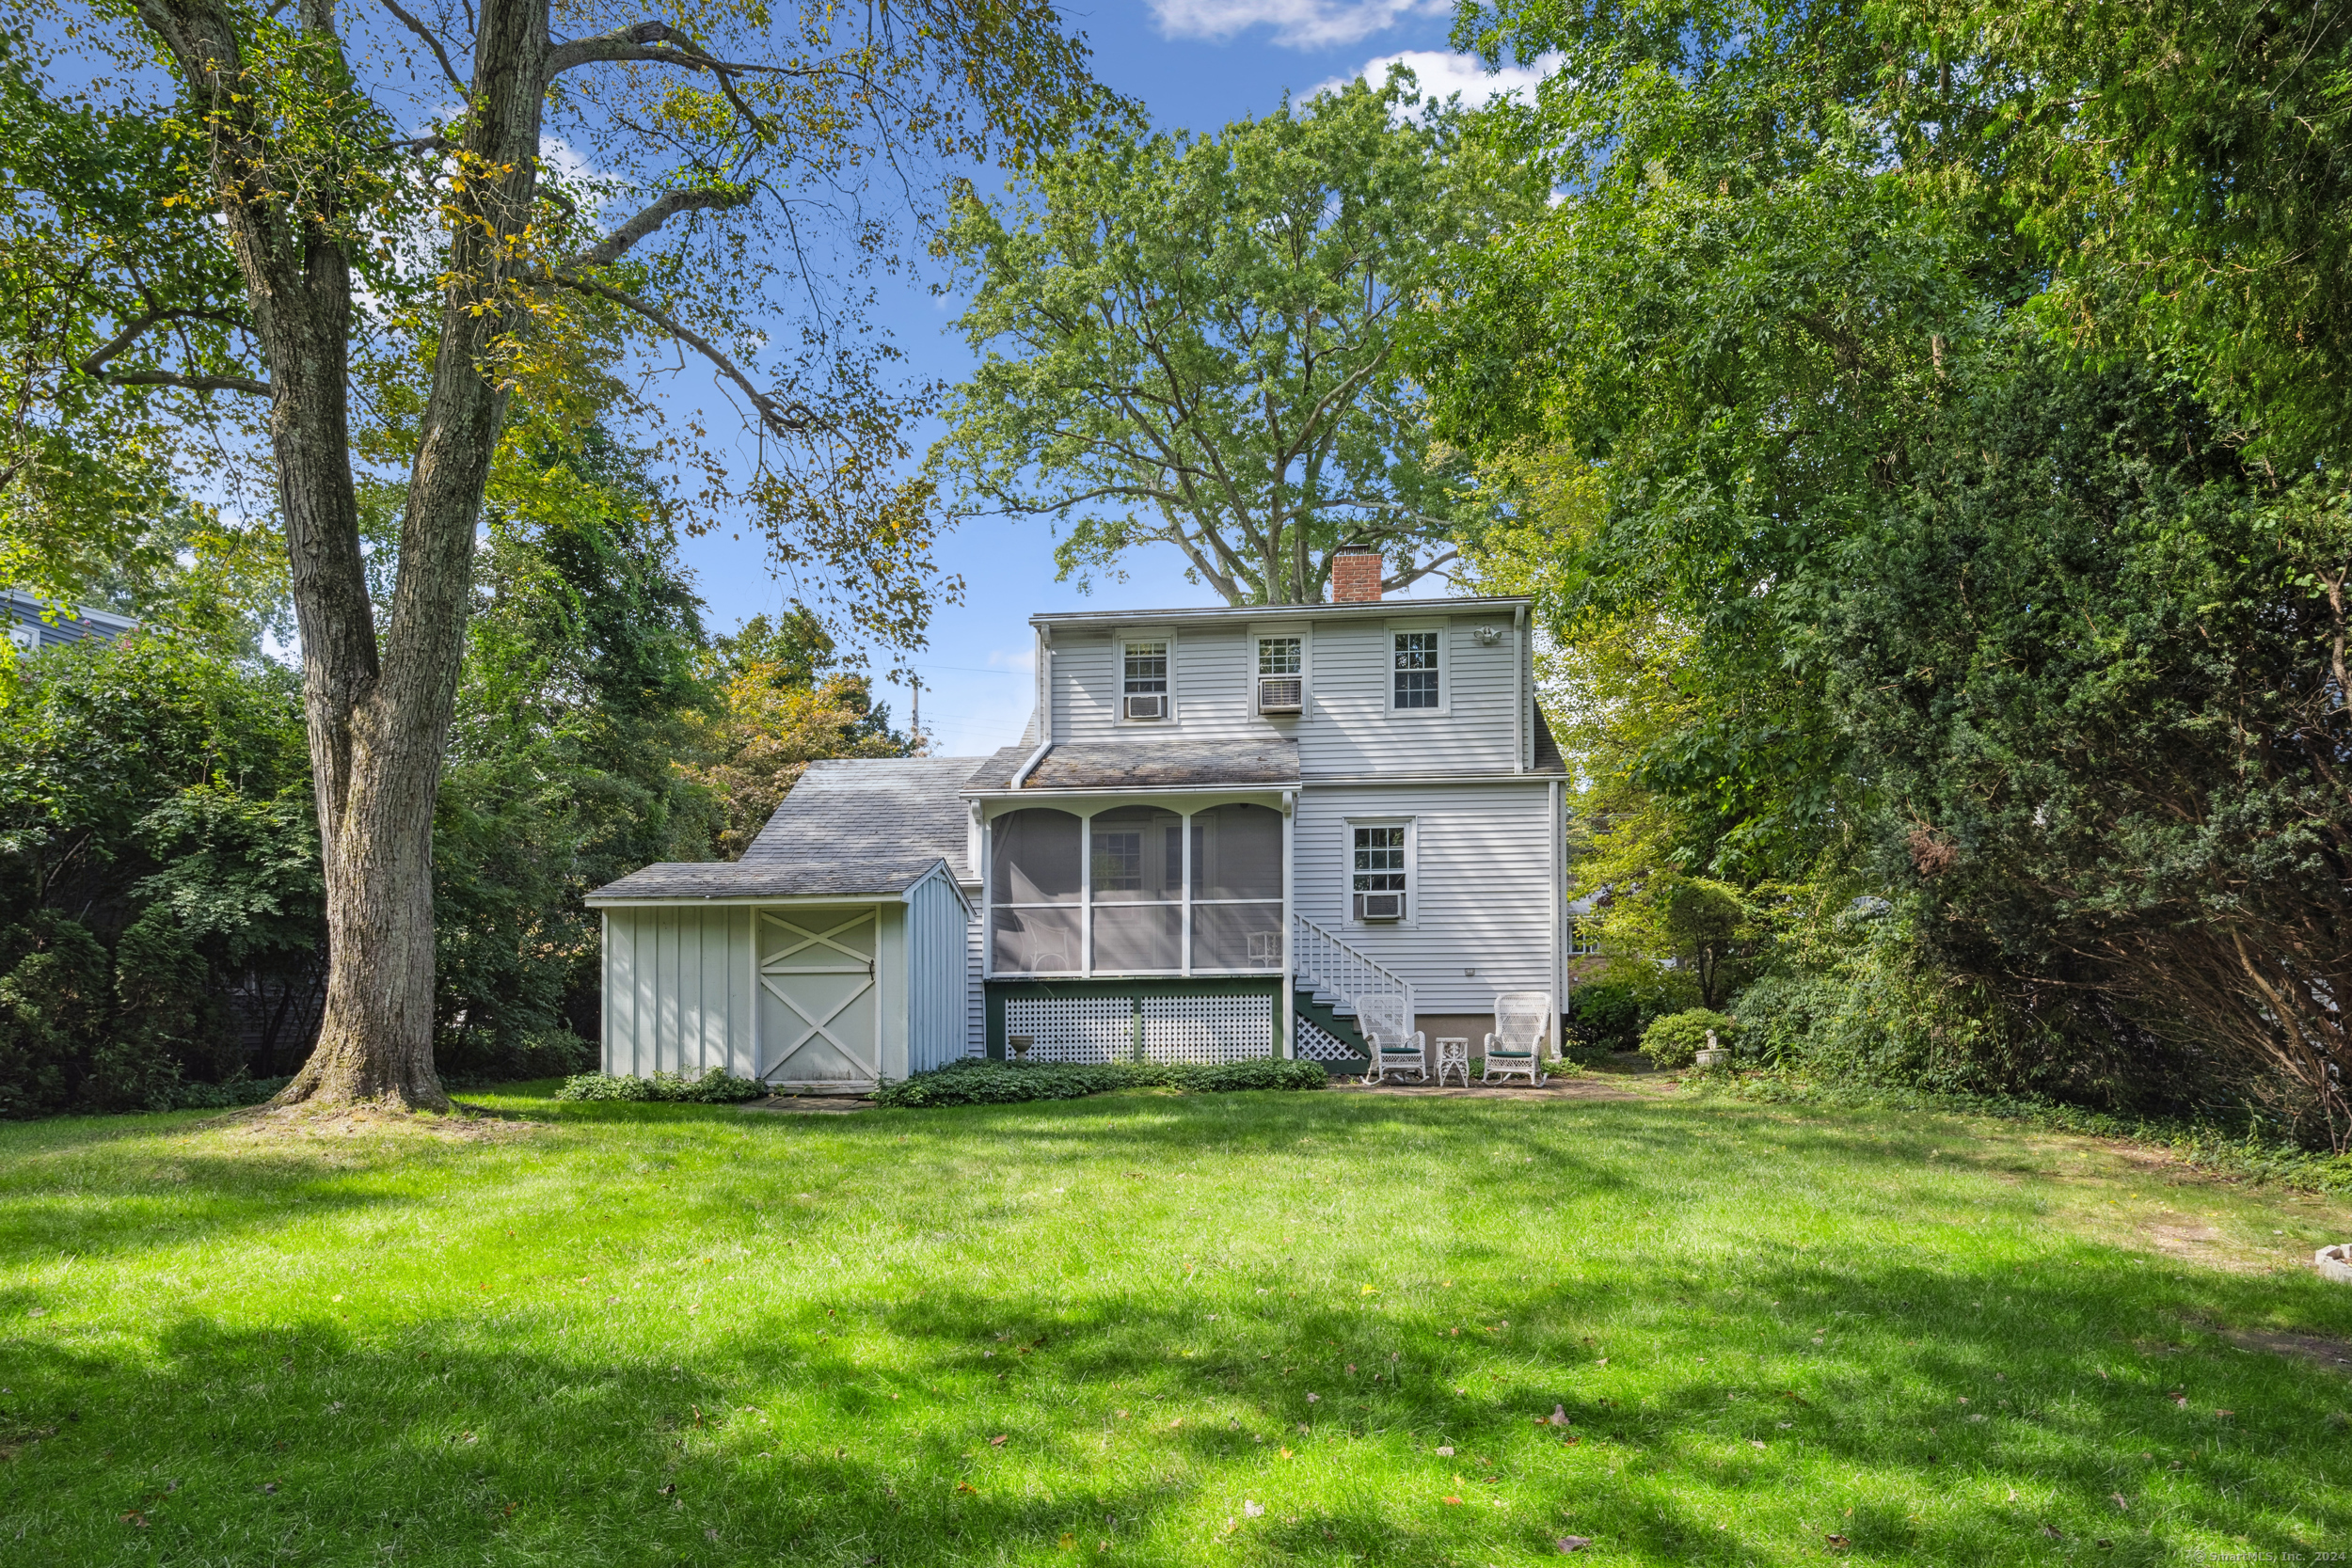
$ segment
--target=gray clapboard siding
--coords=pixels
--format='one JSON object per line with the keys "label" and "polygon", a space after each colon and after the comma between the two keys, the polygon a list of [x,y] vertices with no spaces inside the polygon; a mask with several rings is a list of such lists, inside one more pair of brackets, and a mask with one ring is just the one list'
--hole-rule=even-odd
{"label": "gray clapboard siding", "polygon": [[[1167,721],[1123,724],[1117,720],[1121,683],[1118,637],[1112,633],[1069,630],[1057,635],[1053,659],[1056,740],[1073,743],[1145,740],[1156,736],[1195,740],[1295,737],[1305,778],[1405,772],[1508,772],[1524,751],[1525,726],[1515,722],[1521,634],[1505,615],[1426,617],[1409,601],[1396,601],[1392,617],[1354,617],[1311,621],[1305,629],[1308,669],[1306,712],[1298,717],[1261,717],[1254,711],[1255,634],[1251,626],[1222,625],[1150,630],[1170,639],[1174,718]],[[1391,624],[1433,619],[1443,626],[1447,704],[1442,711],[1391,713]],[[1477,641],[1480,626],[1494,626],[1503,634],[1491,647]]]}
{"label": "gray clapboard siding", "polygon": [[985,953],[985,923],[982,915],[977,911],[967,925],[966,1006],[964,1054],[974,1057],[984,1057],[986,1053],[986,1027],[984,988]]}
{"label": "gray clapboard siding", "polygon": [[[1529,784],[1470,786],[1328,786],[1302,791],[1294,826],[1295,909],[1350,945],[1406,976],[1414,985],[1416,1007],[1424,1012],[1488,1012],[1498,990],[1551,990],[1551,903],[1560,896],[1549,874],[1549,783],[1532,780]],[[1348,925],[1353,818],[1410,818],[1416,832],[1411,926]]]}

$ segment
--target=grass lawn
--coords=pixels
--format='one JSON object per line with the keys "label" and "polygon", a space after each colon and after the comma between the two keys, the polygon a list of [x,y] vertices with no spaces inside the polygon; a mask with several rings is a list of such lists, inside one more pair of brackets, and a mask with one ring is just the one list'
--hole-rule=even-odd
{"label": "grass lawn", "polygon": [[2189,1563],[2352,1549],[2352,1368],[2252,1347],[2265,1331],[2352,1340],[2352,1290],[2315,1278],[2312,1247],[2352,1236],[2344,1207],[2214,1182],[2131,1151],[1985,1121],[1701,1101],[1473,1102],[1343,1093],[1183,1097],[1144,1092],[1042,1105],[816,1117],[711,1107],[564,1105],[524,1092],[475,1099],[522,1118],[470,1139],[379,1127],[297,1138],[187,1115],[0,1126],[0,1562],[11,1564],[1388,1563],[1485,1565],[1560,1560],[1563,1537],[1590,1538],[1580,1562]]}

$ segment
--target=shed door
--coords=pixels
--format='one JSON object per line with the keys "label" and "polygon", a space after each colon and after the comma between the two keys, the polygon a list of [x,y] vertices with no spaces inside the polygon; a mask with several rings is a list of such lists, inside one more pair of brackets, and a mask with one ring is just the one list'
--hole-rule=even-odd
{"label": "shed door", "polygon": [[810,908],[763,911],[760,922],[759,1077],[775,1085],[867,1083],[880,1078],[879,1011],[877,990],[878,911],[871,906]]}

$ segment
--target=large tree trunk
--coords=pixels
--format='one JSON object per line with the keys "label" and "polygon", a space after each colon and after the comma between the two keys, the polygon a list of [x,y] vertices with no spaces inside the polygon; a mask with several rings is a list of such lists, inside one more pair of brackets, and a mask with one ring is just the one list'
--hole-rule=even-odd
{"label": "large tree trunk", "polygon": [[[507,275],[517,263],[508,241],[523,228],[532,203],[548,40],[546,0],[492,0],[483,8],[463,142],[469,178],[454,198],[443,318],[403,524],[397,583],[380,650],[359,546],[349,452],[347,378],[351,313],[350,269],[317,190],[288,200],[283,166],[303,154],[258,117],[230,16],[206,0],[140,0],[141,18],[164,40],[213,130],[214,174],[271,376],[271,428],[304,662],[306,712],[324,853],[330,966],[318,1046],[278,1101],[372,1102],[445,1110],[450,1104],[434,1067],[433,810],[462,657],[477,515],[505,399],[490,361],[512,321]],[[300,16],[307,38],[340,60],[328,0],[305,0]]]}

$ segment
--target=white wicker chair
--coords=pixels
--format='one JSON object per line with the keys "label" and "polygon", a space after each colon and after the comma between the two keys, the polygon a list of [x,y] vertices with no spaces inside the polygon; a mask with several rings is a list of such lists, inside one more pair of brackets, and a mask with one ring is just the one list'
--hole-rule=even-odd
{"label": "white wicker chair", "polygon": [[1369,1047],[1370,1063],[1365,1078],[1370,1082],[1382,1082],[1392,1076],[1410,1075],[1428,1082],[1425,1032],[1406,1030],[1409,1021],[1392,996],[1366,994],[1354,998],[1358,1024]]}
{"label": "white wicker chair", "polygon": [[1523,1075],[1532,1085],[1538,1086],[1547,1080],[1541,1069],[1541,1055],[1551,1027],[1552,997],[1548,992],[1516,991],[1497,994],[1495,1001],[1496,1031],[1486,1035],[1484,1083]]}

